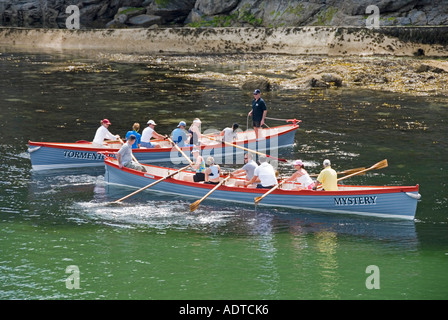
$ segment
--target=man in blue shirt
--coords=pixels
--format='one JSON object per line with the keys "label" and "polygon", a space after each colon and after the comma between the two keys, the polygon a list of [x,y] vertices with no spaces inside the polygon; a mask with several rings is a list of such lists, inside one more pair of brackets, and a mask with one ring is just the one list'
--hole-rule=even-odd
{"label": "man in blue shirt", "polygon": [[172,131],[172,138],[173,142],[177,144],[179,147],[183,147],[186,145],[186,141],[189,139],[185,130],[186,126],[186,124],[184,121],[180,121],[177,127],[177,128]]}
{"label": "man in blue shirt", "polygon": [[265,119],[267,112],[267,108],[265,102],[261,97],[261,92],[258,88],[253,92],[254,98],[252,102],[252,109],[249,113],[248,115],[252,115],[253,125],[257,140],[260,138],[264,138],[261,135],[261,128],[264,124]]}

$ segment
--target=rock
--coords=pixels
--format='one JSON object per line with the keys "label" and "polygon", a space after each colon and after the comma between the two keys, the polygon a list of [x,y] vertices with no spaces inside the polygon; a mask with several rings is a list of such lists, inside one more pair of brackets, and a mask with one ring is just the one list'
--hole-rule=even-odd
{"label": "rock", "polygon": [[328,73],[327,74],[323,74],[321,77],[322,80],[330,84],[333,84],[338,87],[342,86],[343,79],[339,75]]}
{"label": "rock", "polygon": [[138,15],[144,14],[146,13],[146,9],[142,7],[141,8],[133,7],[122,7],[118,9],[117,13],[114,18],[115,20],[119,15],[123,15],[127,16],[127,19],[126,20]]}
{"label": "rock", "polygon": [[329,88],[330,86],[331,85],[322,80],[317,79],[313,77],[309,80],[309,86],[313,88]]}
{"label": "rock", "polygon": [[243,83],[241,88],[248,91],[252,92],[256,89],[260,89],[263,93],[263,91],[268,91],[271,89],[271,85],[270,80],[264,77],[255,77],[247,80]]}
{"label": "rock", "polygon": [[159,24],[162,23],[162,18],[159,16],[143,14],[131,18],[128,20],[128,24],[132,26],[139,27],[148,27],[155,24]]}
{"label": "rock", "polygon": [[194,7],[196,0],[175,0],[171,1],[153,1],[147,8],[147,15],[153,15],[162,17],[166,23],[175,22],[182,22],[186,19],[190,12]]}
{"label": "rock", "polygon": [[194,9],[201,11],[202,13],[206,15],[211,16],[224,13],[228,13],[236,7],[240,1],[238,0],[216,0],[212,1],[208,0],[197,0],[195,4]]}

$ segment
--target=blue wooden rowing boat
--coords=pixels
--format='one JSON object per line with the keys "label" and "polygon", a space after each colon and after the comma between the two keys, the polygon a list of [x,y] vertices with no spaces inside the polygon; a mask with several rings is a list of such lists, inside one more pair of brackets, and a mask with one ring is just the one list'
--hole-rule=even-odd
{"label": "blue wooden rowing boat", "polygon": [[[288,184],[283,184],[282,188],[277,189],[264,198],[258,205],[320,211],[341,214],[353,214],[405,219],[414,219],[419,198],[420,200],[419,186],[358,186],[340,185],[338,191],[292,190]],[[114,158],[105,157],[105,179],[107,183],[137,188],[141,188],[176,171],[175,169],[151,165],[145,165],[146,173],[126,168],[119,168]],[[215,186],[213,185],[183,181],[186,175],[195,174],[190,171],[184,171],[153,186],[146,190],[180,195],[197,199],[202,197]],[[226,184],[221,186],[207,198],[235,203],[254,204],[254,198],[261,196],[269,190],[234,186],[237,179],[230,179]]]}
{"label": "blue wooden rowing boat", "polygon": [[[112,154],[118,151],[121,147],[121,143],[112,141],[105,144],[103,148],[94,147],[91,142],[83,141],[75,143],[43,142],[39,142],[29,141],[29,146],[28,151],[31,159],[32,169],[36,171],[40,170],[59,169],[79,167],[103,166],[104,160],[104,154]],[[255,138],[253,131],[238,133],[235,143],[239,146],[253,150],[268,152],[272,154],[276,153],[278,148],[285,147],[293,145],[295,134],[299,126],[295,123],[291,124],[263,129],[265,139],[258,141]],[[174,164],[185,163],[185,159],[168,141],[160,140],[153,140],[161,146],[161,148],[145,149],[147,148],[134,149],[133,153],[137,160],[142,163],[163,162],[171,162]],[[204,156],[213,155],[218,164],[227,163],[243,163],[243,150],[238,148],[228,146],[223,143],[204,138],[201,148]],[[181,148],[185,153],[189,154],[191,147]],[[239,158],[240,162],[236,162]]]}

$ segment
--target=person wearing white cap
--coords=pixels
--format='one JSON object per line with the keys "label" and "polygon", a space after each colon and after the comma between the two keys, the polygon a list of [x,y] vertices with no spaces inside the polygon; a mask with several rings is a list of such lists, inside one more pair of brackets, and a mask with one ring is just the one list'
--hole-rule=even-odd
{"label": "person wearing white cap", "polygon": [[188,136],[185,130],[186,126],[186,122],[184,121],[180,121],[176,129],[173,130],[171,136],[172,134],[172,139],[174,143],[176,143],[179,147],[183,147],[187,144],[188,138]]}
{"label": "person wearing white cap", "polygon": [[287,177],[286,182],[294,182],[298,184],[298,189],[311,189],[314,187],[314,183],[308,173],[305,169],[302,160],[295,160],[293,164],[295,168],[297,171],[291,175],[288,179]]}
{"label": "person wearing white cap", "polygon": [[94,138],[92,142],[92,145],[96,147],[104,147],[103,143],[105,139],[116,140],[117,140],[121,137],[118,135],[113,135],[108,129],[108,128],[111,124],[111,122],[107,119],[103,119],[100,123],[101,123],[101,125],[97,130]]}
{"label": "person wearing white cap", "polygon": [[160,148],[160,145],[159,145],[155,143],[151,143],[150,140],[152,138],[160,139],[164,139],[166,137],[165,136],[158,134],[155,130],[156,123],[152,120],[147,121],[148,127],[145,128],[142,133],[141,140],[141,147],[150,148]]}
{"label": "person wearing white cap", "polygon": [[190,141],[189,143],[193,145],[200,145],[200,141],[202,136],[200,130],[201,121],[199,118],[195,118],[188,131],[190,134]]}
{"label": "person wearing white cap", "polygon": [[335,170],[331,168],[331,163],[329,159],[324,159],[323,164],[324,169],[322,170],[317,178],[315,185],[312,190],[317,190],[317,186],[320,182],[322,184],[323,190],[328,191],[336,191],[338,190],[337,179],[337,174]]}

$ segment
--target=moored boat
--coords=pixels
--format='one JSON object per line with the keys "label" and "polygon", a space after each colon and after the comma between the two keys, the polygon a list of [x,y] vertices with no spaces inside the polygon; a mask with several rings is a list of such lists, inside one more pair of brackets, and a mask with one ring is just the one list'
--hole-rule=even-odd
{"label": "moored boat", "polygon": [[[284,184],[281,188],[277,189],[264,198],[259,204],[264,206],[283,207],[336,213],[341,214],[343,213],[404,219],[414,219],[418,200],[420,199],[419,186],[360,186],[340,185],[338,191],[295,190],[292,185]],[[120,169],[115,159],[106,156],[105,161],[105,181],[110,184],[122,185],[137,188],[142,188],[178,170],[170,168],[151,165],[145,165],[146,173],[126,168]],[[193,171],[183,171],[154,185],[149,190],[180,195],[192,198],[201,198],[215,186],[213,185],[183,181],[186,175],[193,175]],[[213,192],[208,199],[227,201],[235,203],[254,204],[254,198],[261,196],[269,190],[235,186],[236,179],[232,178]]]}
{"label": "moored boat", "polygon": [[[75,143],[41,142],[29,141],[29,146],[28,151],[30,155],[32,169],[36,171],[41,170],[58,169],[79,167],[102,166],[104,162],[104,154],[108,153],[112,154],[118,151],[122,145],[119,141],[110,141],[105,143],[104,147],[95,147],[91,142],[85,141],[80,141]],[[299,126],[295,123],[291,124],[263,129],[264,140],[256,141],[254,131],[239,132],[234,143],[242,147],[260,151],[264,151],[268,150],[275,153],[278,148],[289,146],[293,145],[295,134]],[[170,162],[177,164],[185,161],[182,154],[172,147],[168,140],[151,140],[159,144],[161,148],[153,148],[149,149],[145,148],[133,149],[133,153],[137,160],[142,163],[161,162]],[[235,157],[240,156],[242,161],[243,150],[238,148],[228,146],[221,142],[204,138],[201,146],[203,154],[214,156],[217,163],[228,163],[235,161]],[[185,147],[181,149],[186,152],[192,147]]]}

